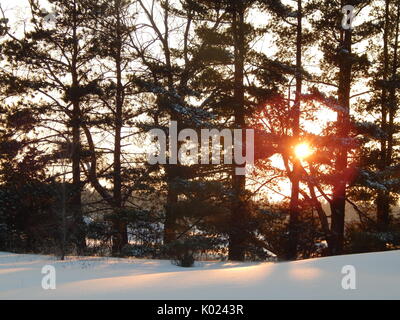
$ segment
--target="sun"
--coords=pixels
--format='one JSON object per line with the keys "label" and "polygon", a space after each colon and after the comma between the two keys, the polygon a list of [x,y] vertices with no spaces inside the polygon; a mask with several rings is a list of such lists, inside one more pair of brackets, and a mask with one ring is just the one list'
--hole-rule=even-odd
{"label": "sun", "polygon": [[294,149],[295,154],[297,158],[302,159],[304,159],[312,155],[313,151],[310,146],[306,143],[301,143],[297,145],[296,145]]}

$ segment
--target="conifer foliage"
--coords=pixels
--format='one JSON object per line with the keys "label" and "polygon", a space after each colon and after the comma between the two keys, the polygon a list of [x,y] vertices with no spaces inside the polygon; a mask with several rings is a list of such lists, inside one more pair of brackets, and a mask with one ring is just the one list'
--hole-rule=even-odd
{"label": "conifer foliage", "polygon": [[26,15],[23,27],[15,21],[12,8],[0,7],[0,250],[55,253],[62,258],[67,254],[91,254],[161,258],[170,258],[180,266],[192,266],[195,259],[264,260],[273,257],[285,260],[398,248],[400,236],[399,211],[400,176],[399,147],[399,50],[400,4],[394,0],[345,1],[339,0],[235,0],[231,1],[155,0],[20,0],[25,2]]}

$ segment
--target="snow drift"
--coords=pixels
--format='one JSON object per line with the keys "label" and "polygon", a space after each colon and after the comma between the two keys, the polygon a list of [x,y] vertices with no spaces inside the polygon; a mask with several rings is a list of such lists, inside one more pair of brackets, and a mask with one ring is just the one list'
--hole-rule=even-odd
{"label": "snow drift", "polygon": [[[400,251],[385,252],[340,256],[281,263],[196,262],[195,267],[186,269],[171,265],[170,261],[160,260],[126,259],[95,257],[69,257],[64,261],[59,261],[53,256],[17,254],[0,252],[0,299],[182,299],[231,299],[235,300],[258,299],[400,299]],[[46,290],[42,289],[42,268],[47,265],[55,266],[56,273],[56,290]],[[356,273],[356,289],[343,290],[342,281],[345,276],[342,272],[345,265],[354,266]]]}

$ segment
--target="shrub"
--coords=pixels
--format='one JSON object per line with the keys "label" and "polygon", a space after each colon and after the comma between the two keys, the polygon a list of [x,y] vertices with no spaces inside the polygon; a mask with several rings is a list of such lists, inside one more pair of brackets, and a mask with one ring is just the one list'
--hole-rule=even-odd
{"label": "shrub", "polygon": [[122,248],[121,253],[122,256],[130,257],[143,258],[156,258],[158,254],[159,250],[160,249],[154,246],[150,246],[145,244],[128,244]]}
{"label": "shrub", "polygon": [[379,237],[378,233],[373,232],[361,231],[354,231],[349,234],[348,245],[348,249],[349,253],[363,253],[377,251],[382,251],[386,250],[386,241]]}
{"label": "shrub", "polygon": [[378,230],[377,226],[362,226],[358,224],[354,224],[348,225],[347,230],[347,235],[346,248],[349,253],[362,253],[378,251],[383,251],[391,249],[396,249],[400,244],[400,227],[397,223],[389,226],[386,231],[382,231]]}
{"label": "shrub", "polygon": [[164,251],[167,257],[171,259],[173,264],[183,267],[191,267],[194,265],[195,259],[196,254],[214,248],[214,239],[199,235],[195,236],[188,237],[184,239],[179,239],[165,246],[164,247]]}

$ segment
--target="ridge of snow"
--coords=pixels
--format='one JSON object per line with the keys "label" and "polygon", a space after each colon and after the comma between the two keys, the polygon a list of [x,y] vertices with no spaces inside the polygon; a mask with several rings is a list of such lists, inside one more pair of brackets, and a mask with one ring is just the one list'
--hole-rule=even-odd
{"label": "ridge of snow", "polygon": [[[0,251],[0,299],[135,299],[139,300],[154,299],[184,300],[203,299],[211,300],[220,299],[243,300],[250,299],[262,300],[275,299],[400,299],[400,250],[375,253],[348,255],[278,263],[197,262],[194,268],[181,268],[173,265],[166,260],[129,259],[98,257],[69,257],[63,262],[52,256],[7,253]],[[57,289],[53,290],[44,290],[41,286],[43,275],[41,271],[44,265],[53,265],[56,270]],[[356,290],[344,290],[341,285],[344,276],[341,269],[346,265],[353,265],[356,270]]]}

